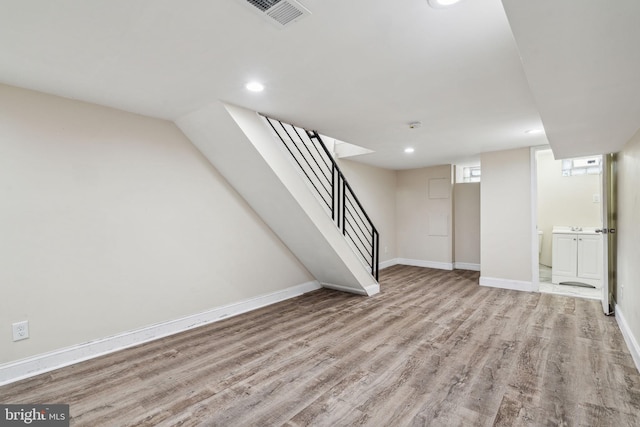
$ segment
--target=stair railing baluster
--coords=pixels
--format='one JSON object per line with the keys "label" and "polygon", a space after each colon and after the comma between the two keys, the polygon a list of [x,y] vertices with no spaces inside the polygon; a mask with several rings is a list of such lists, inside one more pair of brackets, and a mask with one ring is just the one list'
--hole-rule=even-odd
{"label": "stair railing baluster", "polygon": [[[333,221],[354,249],[370,268],[371,273],[377,282],[379,274],[379,234],[362,205],[317,131],[300,130],[305,132],[299,132],[297,127],[289,125],[298,139],[293,138],[283,122],[263,116],[289,152],[319,196],[329,208]],[[297,157],[283,136],[276,128],[275,123],[279,124],[282,130],[299,154]],[[306,135],[313,149],[309,148],[307,142],[302,138],[301,133]],[[330,203],[325,199],[324,192],[330,197]],[[320,189],[316,183],[320,185],[324,193]],[[302,161],[297,158],[302,156]],[[327,168],[327,174],[323,166]]]}

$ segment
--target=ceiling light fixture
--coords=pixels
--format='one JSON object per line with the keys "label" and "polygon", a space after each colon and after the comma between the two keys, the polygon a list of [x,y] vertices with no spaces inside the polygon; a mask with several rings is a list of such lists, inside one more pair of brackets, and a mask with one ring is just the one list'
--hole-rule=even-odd
{"label": "ceiling light fixture", "polygon": [[406,148],[404,150],[405,153],[413,153],[415,151],[414,148],[410,147]]}
{"label": "ceiling light fixture", "polygon": [[427,1],[431,7],[436,8],[445,8],[451,6],[452,6],[460,1],[461,0],[427,0]]}
{"label": "ceiling light fixture", "polygon": [[258,82],[254,81],[253,81],[246,84],[246,89],[253,92],[262,92],[264,89],[264,85]]}
{"label": "ceiling light fixture", "polygon": [[540,134],[544,133],[544,130],[542,129],[530,129],[525,131],[525,134]]}

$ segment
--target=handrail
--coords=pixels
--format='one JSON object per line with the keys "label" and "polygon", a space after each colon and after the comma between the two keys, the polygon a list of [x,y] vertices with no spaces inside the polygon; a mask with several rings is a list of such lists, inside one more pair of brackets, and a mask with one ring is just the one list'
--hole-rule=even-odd
{"label": "handrail", "polygon": [[[332,155],[322,140],[317,131],[308,131],[262,115],[282,142],[320,198],[329,209],[333,221],[357,253],[369,267],[372,275],[378,280],[379,274],[379,234],[370,218]],[[350,222],[347,213],[352,218]],[[302,135],[306,135],[306,142]]]}

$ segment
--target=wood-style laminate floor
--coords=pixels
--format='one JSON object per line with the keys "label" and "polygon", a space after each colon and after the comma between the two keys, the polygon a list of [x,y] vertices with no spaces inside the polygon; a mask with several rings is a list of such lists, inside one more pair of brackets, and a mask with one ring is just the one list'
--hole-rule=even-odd
{"label": "wood-style laminate floor", "polygon": [[163,425],[260,426],[284,425],[291,426],[462,426],[640,426],[640,378],[614,319],[603,315],[598,301],[480,287],[477,273],[396,266],[381,271],[381,294],[368,298],[327,290],[321,290],[239,316],[147,344],[1,387],[1,403],[69,403],[73,426]]}

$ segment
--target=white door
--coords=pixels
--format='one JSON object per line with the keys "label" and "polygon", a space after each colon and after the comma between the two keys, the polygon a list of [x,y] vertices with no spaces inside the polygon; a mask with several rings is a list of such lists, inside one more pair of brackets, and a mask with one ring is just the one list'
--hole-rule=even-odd
{"label": "white door", "polygon": [[603,228],[599,231],[603,233],[602,244],[603,270],[602,279],[602,306],[605,314],[612,314],[612,305],[615,298],[617,257],[616,248],[616,213],[617,193],[616,170],[617,161],[616,154],[612,153],[603,156],[603,164],[602,183],[603,195],[602,199],[603,215]]}

